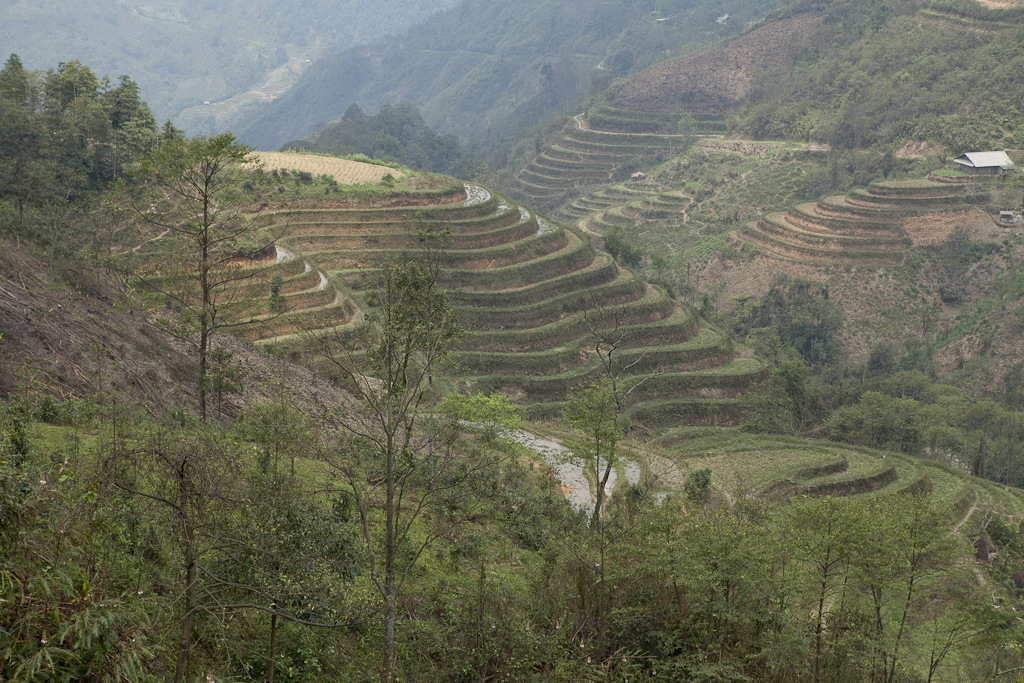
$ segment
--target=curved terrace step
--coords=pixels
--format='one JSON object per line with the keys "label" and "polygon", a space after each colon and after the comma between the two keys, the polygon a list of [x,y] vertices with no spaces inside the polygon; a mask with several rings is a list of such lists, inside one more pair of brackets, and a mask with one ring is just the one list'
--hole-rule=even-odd
{"label": "curved terrace step", "polygon": [[[691,397],[715,399],[735,398],[741,395],[755,382],[763,379],[767,371],[766,366],[755,358],[734,359],[711,369],[688,372],[669,372],[651,375],[647,374],[622,377],[618,380],[622,385],[633,387],[630,397],[638,402],[674,398]],[[520,377],[513,375],[493,375],[481,378],[475,383],[482,391],[521,392],[527,400],[542,402],[557,401],[570,394],[575,386],[598,376],[605,371],[599,364],[595,364],[584,372],[569,372],[557,375]]]}
{"label": "curved terrace step", "polygon": [[871,238],[888,236],[901,237],[903,232],[898,221],[879,221],[867,220],[856,216],[846,217],[835,215],[827,215],[817,211],[818,203],[804,203],[794,207],[787,213],[787,221],[809,232]]}
{"label": "curved terrace step", "polygon": [[742,227],[737,236],[743,240],[783,258],[821,262],[845,262],[863,264],[901,263],[904,256],[904,249],[894,250],[860,250],[850,249],[832,250],[808,246],[782,238],[761,229],[761,225],[769,223],[763,219],[761,221],[749,223]]}
{"label": "curved terrace step", "polygon": [[522,183],[526,183],[542,187],[557,189],[568,189],[573,187],[575,183],[575,179],[564,174],[555,176],[543,175],[535,169],[536,167],[531,164],[520,172],[517,179]]}
{"label": "curved terrace step", "polygon": [[[634,372],[695,372],[717,367],[732,359],[733,347],[725,334],[703,326],[690,340],[676,344],[638,346],[621,349],[617,356],[619,366],[630,366]],[[454,355],[461,373],[476,375],[492,374],[499,367],[515,367],[518,374],[531,376],[564,374],[573,371],[586,374],[602,363],[592,352],[592,337],[582,337],[573,342],[544,351],[511,354],[502,352],[462,352]]]}
{"label": "curved terrace step", "polygon": [[[374,249],[414,249],[419,242],[419,236],[408,231],[395,233],[366,234],[359,231],[344,234],[309,234],[291,235],[279,241],[292,250],[302,253],[316,253],[329,246],[335,251],[360,251]],[[451,251],[471,250],[513,243],[536,234],[538,229],[536,219],[532,217],[490,231],[453,234],[448,242],[447,249]]]}
{"label": "curved terrace step", "polygon": [[902,207],[876,204],[858,204],[850,202],[847,195],[839,195],[820,199],[817,204],[817,211],[823,215],[852,216],[857,216],[880,222],[890,221],[898,223],[906,216],[917,212],[913,210],[908,210]]}
{"label": "curved terrace step", "polygon": [[904,181],[880,181],[870,184],[867,189],[871,195],[906,198],[920,198],[929,197],[942,199],[954,196],[963,196],[963,188],[927,180],[908,180]]}
{"label": "curved terrace step", "polygon": [[760,231],[781,240],[812,249],[825,250],[832,252],[840,252],[848,250],[859,251],[888,251],[893,250],[904,251],[910,244],[906,238],[892,234],[879,236],[863,237],[832,233],[814,232],[805,230],[791,221],[789,214],[774,213],[759,219],[757,225]]}
{"label": "curved terrace step", "polygon": [[[514,396],[549,402],[564,401],[576,384],[603,371],[587,324],[635,336],[635,346],[621,348],[617,356],[636,373],[649,375],[637,392],[644,400],[705,402],[733,400],[760,370],[758,362],[737,358],[729,338],[714,328],[703,326],[691,307],[676,303],[664,290],[619,267],[609,255],[595,251],[589,234],[561,228],[483,188],[467,185],[467,199],[408,197],[386,197],[372,206],[333,205],[295,210],[282,208],[261,219],[266,227],[290,227],[272,272],[284,275],[280,290],[285,312],[271,312],[269,281],[246,283],[244,294],[266,318],[245,335],[261,344],[282,343],[304,354],[303,329],[330,329],[346,335],[366,325],[367,288],[374,272],[385,259],[413,259],[423,254],[414,231],[425,227],[446,229],[451,237],[443,253],[439,281],[472,334],[453,358],[459,368],[453,379],[480,389],[515,386]],[[640,142],[615,134],[598,138],[583,131],[567,144],[588,146],[589,152],[552,151],[538,156],[515,182],[521,192],[551,201],[574,195],[576,182],[605,181],[614,165],[664,141],[652,135]],[[691,202],[687,196],[619,185],[583,198],[566,208],[567,215],[591,216],[598,212],[613,220],[634,221],[622,209],[629,202],[633,211],[679,216]],[[604,166],[595,165],[591,151],[617,160]]]}
{"label": "curved terrace step", "polygon": [[964,196],[960,194],[951,194],[943,196],[926,195],[922,196],[886,194],[877,194],[863,188],[856,188],[847,195],[847,201],[855,205],[868,206],[883,206],[895,210],[909,211],[918,210],[933,210],[948,207],[955,207],[964,203]]}
{"label": "curved terrace step", "polygon": [[515,186],[524,194],[533,198],[541,199],[560,198],[566,195],[570,188],[562,188],[538,185],[529,181],[518,178],[515,181]]}
{"label": "curved terrace step", "polygon": [[[569,266],[582,266],[562,274],[555,274],[544,280],[526,286],[501,289],[453,289],[448,292],[449,299],[453,305],[460,306],[498,307],[530,304],[545,300],[562,293],[579,289],[585,289],[614,281],[619,275],[619,270],[612,258],[604,253],[597,253],[589,264],[575,263],[570,262]],[[503,284],[495,281],[496,286]]]}
{"label": "curved terrace step", "polygon": [[[691,309],[679,306],[662,290],[648,285],[646,294],[642,299],[625,304],[615,309],[624,334],[636,333],[640,343],[648,344],[671,343],[683,341],[691,337],[697,329],[697,318]],[[579,345],[589,336],[577,314],[543,326],[521,330],[485,330],[472,335],[462,344],[465,351],[517,353],[545,351],[566,345]]]}
{"label": "curved terrace step", "polygon": [[591,287],[585,290],[570,291],[538,302],[525,305],[487,308],[475,306],[461,308],[461,318],[470,329],[530,329],[564,319],[588,308],[599,306],[610,307],[637,301],[644,296],[644,283],[626,272],[620,272],[620,276],[611,282]]}

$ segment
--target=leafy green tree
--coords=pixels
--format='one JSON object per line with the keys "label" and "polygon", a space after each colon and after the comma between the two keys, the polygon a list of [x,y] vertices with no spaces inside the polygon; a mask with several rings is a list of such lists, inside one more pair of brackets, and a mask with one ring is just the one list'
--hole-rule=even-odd
{"label": "leafy green tree", "polygon": [[830,633],[826,627],[832,617],[842,612],[845,606],[843,599],[847,571],[865,541],[863,505],[843,497],[795,499],[783,512],[791,534],[788,544],[793,555],[793,566],[799,571],[805,587],[814,629],[813,682],[821,682],[828,667]]}
{"label": "leafy green tree", "polygon": [[781,342],[794,348],[810,367],[820,367],[838,361],[840,353],[838,336],[842,328],[842,309],[830,298],[827,286],[800,279],[791,280],[783,275],[771,287],[761,301],[755,303],[744,317],[738,329],[739,333],[751,333],[761,328],[773,328]]}
{"label": "leafy green tree", "polygon": [[141,99],[139,86],[127,76],[121,75],[116,87],[107,90],[102,97],[104,104],[108,107],[110,123],[112,129],[111,142],[112,157],[111,162],[111,175],[116,178],[124,165],[139,160],[156,146],[158,137],[156,121],[146,103]]}
{"label": "leafy green tree", "polygon": [[24,108],[28,108],[30,87],[29,78],[18,54],[11,54],[0,71],[0,99],[4,99],[17,106]]}
{"label": "leafy green tree", "polygon": [[889,448],[902,451],[906,446],[917,443],[918,433],[918,419],[919,403],[913,399],[896,398],[874,391],[867,391],[862,394],[857,404],[844,406],[836,410],[830,423],[831,427],[840,438],[877,448]]}
{"label": "leafy green tree", "polygon": [[[216,596],[217,618],[223,620],[235,613],[256,611],[269,616],[270,630],[267,647],[267,681],[274,683],[279,621],[314,628],[350,627],[361,623],[368,616],[360,609],[353,610],[346,597],[352,582],[363,566],[362,551],[341,505],[319,503],[302,491],[298,480],[276,470],[264,470],[259,462],[248,474],[248,485],[243,492],[235,492],[225,500],[237,514],[237,519],[216,547],[217,559],[206,563],[204,578],[210,594]],[[285,421],[293,420],[293,416],[285,415]]]}
{"label": "leafy green tree", "polygon": [[57,68],[48,70],[43,80],[44,98],[44,112],[51,117],[58,119],[77,101],[83,98],[87,100],[97,100],[99,95],[100,81],[89,67],[85,66],[79,60],[73,60],[69,62],[60,62]]}
{"label": "leafy green tree", "polygon": [[468,396],[452,393],[444,397],[438,407],[441,414],[447,416],[451,420],[460,420],[470,430],[478,434],[483,441],[490,443],[507,436],[509,431],[518,429],[520,420],[514,405],[508,397],[498,394],[488,396],[478,393]]}
{"label": "leafy green tree", "polygon": [[382,133],[377,136],[372,145],[371,150],[374,158],[402,163],[405,161],[405,151],[398,139],[389,134]]}
{"label": "leafy green tree", "polygon": [[284,307],[284,301],[281,292],[284,282],[283,277],[279,272],[272,277],[270,288],[270,297],[269,304],[271,311],[276,313],[282,311]]}
{"label": "leafy green tree", "polygon": [[692,145],[696,135],[696,121],[691,113],[685,113],[679,119],[676,126],[676,134],[680,136],[679,151],[681,153],[686,151]]}
{"label": "leafy green tree", "polygon": [[596,503],[591,525],[597,527],[605,500],[605,488],[616,459],[616,446],[623,436],[617,423],[620,409],[611,377],[603,376],[577,387],[563,412],[563,421],[580,436],[572,444],[572,450],[575,456],[585,462],[594,479]]}
{"label": "leafy green tree", "polygon": [[594,489],[595,503],[590,522],[590,534],[597,548],[597,559],[588,563],[588,569],[594,574],[595,606],[595,622],[597,633],[597,649],[599,657],[604,657],[607,643],[608,589],[606,581],[608,552],[613,539],[604,516],[607,497],[607,485],[613,468],[617,463],[617,446],[623,435],[618,425],[621,406],[612,377],[602,375],[588,383],[576,387],[563,412],[562,419],[573,431],[576,437],[569,443],[573,456],[582,462]]}
{"label": "leafy green tree", "polygon": [[661,283],[665,283],[667,274],[671,269],[671,264],[668,257],[660,253],[653,253],[651,256],[649,265],[654,272],[657,282]]}
{"label": "leafy green tree", "polygon": [[859,547],[859,554],[852,568],[852,575],[864,585],[870,598],[873,657],[871,661],[871,679],[892,683],[897,680],[912,630],[927,613],[931,595],[957,590],[965,583],[974,583],[965,567],[972,553],[964,538],[950,532],[948,516],[935,507],[929,496],[901,496],[877,498],[866,505],[871,522],[866,529],[868,542]]}
{"label": "leafy green tree", "polygon": [[703,468],[690,472],[687,476],[684,486],[684,490],[691,501],[698,504],[702,504],[708,502],[711,479],[711,468]]}
{"label": "leafy green tree", "polygon": [[223,540],[222,534],[231,520],[222,502],[240,487],[238,461],[242,457],[237,445],[225,439],[213,428],[204,426],[200,428],[159,429],[150,434],[139,436],[135,449],[116,445],[108,450],[105,467],[110,483],[153,509],[154,515],[171,533],[176,545],[175,557],[180,561],[177,608],[181,627],[176,648],[174,682],[191,679],[190,670],[194,640],[193,630],[201,614],[219,610],[218,603],[208,592],[211,586],[204,578],[204,562]]}
{"label": "leafy green tree", "polygon": [[0,440],[0,624],[0,651],[0,679],[7,681],[53,681],[154,680],[147,666],[161,648],[148,638],[152,627],[150,614],[132,592],[123,591],[117,580],[97,570],[107,557],[118,554],[110,532],[112,511],[105,496],[100,495],[95,480],[44,449],[29,448],[17,439],[19,422],[10,423],[11,416],[29,420],[16,406],[0,405],[4,435]]}
{"label": "leafy green tree", "polygon": [[12,200],[18,213],[18,223],[22,228],[25,224],[25,207],[31,205],[39,206],[43,203],[55,179],[54,167],[50,159],[49,137],[40,119],[32,115],[23,107],[5,98],[0,98],[0,198]]}
{"label": "leafy green tree", "polygon": [[604,235],[603,242],[605,250],[615,258],[627,266],[633,268],[639,268],[643,257],[643,251],[639,247],[635,246],[625,233],[621,226],[617,226]]}

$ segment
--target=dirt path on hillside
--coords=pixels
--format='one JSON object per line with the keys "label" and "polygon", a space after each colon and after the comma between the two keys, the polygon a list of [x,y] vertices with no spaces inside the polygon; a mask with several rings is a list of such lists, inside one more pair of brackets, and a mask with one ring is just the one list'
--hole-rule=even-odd
{"label": "dirt path on hillside", "polygon": [[977,3],[989,9],[1012,9],[1024,6],[1024,0],[1001,0],[997,1],[993,0],[976,0]]}
{"label": "dirt path on hillside", "polygon": [[958,531],[962,526],[971,516],[977,509],[977,505],[972,505],[970,508],[952,529],[952,534]]}
{"label": "dirt path on hillside", "polygon": [[171,228],[167,228],[166,230],[155,237],[148,239],[144,241],[138,245],[132,248],[132,253],[137,252],[144,246],[149,243],[163,238],[171,232]]}

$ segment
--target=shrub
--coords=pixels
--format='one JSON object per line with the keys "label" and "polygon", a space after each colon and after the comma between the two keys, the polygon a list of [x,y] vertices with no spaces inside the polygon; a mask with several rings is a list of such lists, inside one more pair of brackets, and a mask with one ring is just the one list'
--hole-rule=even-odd
{"label": "shrub", "polygon": [[617,226],[604,236],[604,244],[605,250],[615,258],[625,265],[632,268],[638,268],[643,257],[643,253],[642,249],[633,244],[625,234],[621,226]]}
{"label": "shrub", "polygon": [[711,480],[711,468],[704,468],[690,472],[684,485],[684,490],[687,496],[691,501],[701,504],[707,502]]}

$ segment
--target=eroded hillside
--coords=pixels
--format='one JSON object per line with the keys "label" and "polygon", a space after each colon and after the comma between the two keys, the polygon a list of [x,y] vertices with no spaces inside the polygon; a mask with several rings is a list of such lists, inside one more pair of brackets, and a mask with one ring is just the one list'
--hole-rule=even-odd
{"label": "eroded hillside", "polygon": [[622,91],[619,102],[624,108],[651,111],[682,110],[694,113],[722,113],[724,109],[737,103],[749,93],[755,78],[761,73],[789,64],[797,53],[801,51],[825,18],[819,14],[802,14],[783,20],[770,23],[720,48],[676,59],[648,70],[631,79]]}

